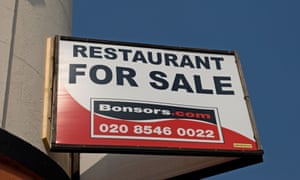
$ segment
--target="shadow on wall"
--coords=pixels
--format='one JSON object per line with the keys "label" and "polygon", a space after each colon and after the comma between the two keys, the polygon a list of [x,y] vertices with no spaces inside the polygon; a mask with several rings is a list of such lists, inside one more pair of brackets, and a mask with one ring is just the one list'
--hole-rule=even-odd
{"label": "shadow on wall", "polygon": [[[106,154],[102,159],[98,161],[91,167],[85,171],[81,175],[81,179],[100,179],[120,180],[121,179],[139,180],[148,179],[166,179],[174,177],[183,174],[198,170],[211,164],[216,162],[216,157],[205,157],[201,156],[197,157],[193,156],[179,156],[157,155],[148,155],[110,154]],[[223,157],[220,157],[220,160],[223,160]]]}
{"label": "shadow on wall", "polygon": [[36,6],[45,6],[45,0],[28,0],[26,1],[30,2],[31,5]]}

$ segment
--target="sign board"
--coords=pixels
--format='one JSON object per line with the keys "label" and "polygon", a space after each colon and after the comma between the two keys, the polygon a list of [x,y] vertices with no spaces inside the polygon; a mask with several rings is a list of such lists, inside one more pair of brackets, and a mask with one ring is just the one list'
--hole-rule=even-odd
{"label": "sign board", "polygon": [[55,151],[102,152],[148,153],[161,154],[192,154],[245,153],[261,152],[256,129],[239,60],[235,51],[219,51],[130,43],[83,39],[57,36],[55,47],[55,64],[53,82],[52,131],[52,138],[51,149]]}

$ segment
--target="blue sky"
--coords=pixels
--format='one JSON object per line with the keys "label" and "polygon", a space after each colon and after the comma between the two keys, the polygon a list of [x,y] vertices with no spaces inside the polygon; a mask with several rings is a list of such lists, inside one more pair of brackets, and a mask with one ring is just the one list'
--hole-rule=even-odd
{"label": "blue sky", "polygon": [[213,180],[224,179],[290,179],[300,179],[300,170],[299,166],[300,158],[300,144],[298,131],[300,126],[298,111],[300,106],[300,81],[298,80],[300,73],[298,69],[300,62],[299,56],[300,50],[300,1],[294,0],[281,1],[277,0],[252,0],[246,1],[232,0],[222,1],[212,0],[208,1],[194,0],[181,1],[177,0],[153,0],[149,1],[133,0],[120,1],[114,0],[107,1],[91,0],[87,1],[81,0],[73,0],[73,36],[111,40],[146,43],[150,44],[167,45],[198,48],[229,50],[237,50],[241,61],[256,120],[257,125],[264,150],[264,162],[259,164],[236,170],[208,178]]}

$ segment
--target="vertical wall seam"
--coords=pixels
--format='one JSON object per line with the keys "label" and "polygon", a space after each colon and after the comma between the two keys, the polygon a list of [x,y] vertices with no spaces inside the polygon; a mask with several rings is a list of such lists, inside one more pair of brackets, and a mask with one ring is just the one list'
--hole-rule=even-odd
{"label": "vertical wall seam", "polygon": [[15,36],[16,32],[17,18],[17,14],[18,10],[19,0],[15,0],[14,13],[13,18],[12,29],[12,33],[10,41],[9,57],[8,61],[8,65],[6,83],[4,97],[3,111],[2,118],[2,122],[1,126],[4,130],[6,127],[7,116],[9,97],[10,87],[11,75],[13,58],[14,50]]}

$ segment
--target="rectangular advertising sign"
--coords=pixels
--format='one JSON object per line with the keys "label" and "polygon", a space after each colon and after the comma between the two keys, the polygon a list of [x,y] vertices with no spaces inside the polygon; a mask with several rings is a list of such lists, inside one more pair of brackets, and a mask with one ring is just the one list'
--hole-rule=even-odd
{"label": "rectangular advertising sign", "polygon": [[138,152],[164,153],[168,152],[182,154],[186,152],[207,152],[211,150],[218,151],[235,152],[240,151],[247,152],[260,150],[256,129],[239,60],[235,51],[219,51],[130,43],[83,39],[57,36],[55,49],[56,53],[53,83],[54,88],[52,134],[51,150],[63,150],[87,152],[93,151],[98,152]]}

